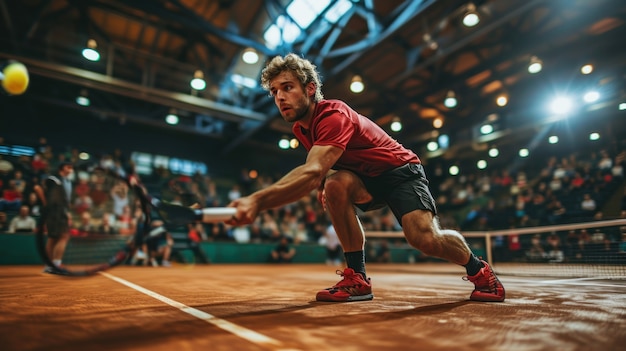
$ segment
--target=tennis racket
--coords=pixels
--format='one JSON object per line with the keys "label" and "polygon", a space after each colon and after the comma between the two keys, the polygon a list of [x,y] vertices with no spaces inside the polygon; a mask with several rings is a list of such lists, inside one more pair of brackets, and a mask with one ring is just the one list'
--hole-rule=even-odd
{"label": "tennis racket", "polygon": [[[60,265],[55,263],[53,250],[62,249],[63,245],[58,243],[60,239],[49,235],[49,228],[64,222],[62,217],[49,210],[40,218],[36,235],[36,244],[39,254],[46,266],[46,272],[70,276],[88,276],[126,262],[141,245],[144,237],[149,234],[151,218],[150,198],[147,191],[138,181],[136,177],[126,177],[113,170],[101,168],[94,168],[87,170],[76,170],[77,179],[74,183],[74,202],[70,214],[69,234]],[[116,215],[115,206],[120,207],[121,212]],[[83,193],[92,200],[87,200]]]}
{"label": "tennis racket", "polygon": [[236,213],[236,208],[230,207],[211,207],[198,209],[194,208],[176,205],[161,201],[157,198],[151,197],[149,201],[153,209],[166,224],[173,226],[185,225],[194,222],[213,223],[225,221],[231,219]]}

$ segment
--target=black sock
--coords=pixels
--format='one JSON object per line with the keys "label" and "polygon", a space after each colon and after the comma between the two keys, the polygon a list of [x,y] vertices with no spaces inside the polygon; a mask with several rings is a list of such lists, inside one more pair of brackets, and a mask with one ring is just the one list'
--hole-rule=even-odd
{"label": "black sock", "polygon": [[366,278],[365,263],[365,259],[364,250],[349,252],[345,252],[344,255],[347,263],[347,267],[353,269],[354,271],[362,274],[364,278]]}
{"label": "black sock", "polygon": [[467,275],[472,276],[476,275],[484,266],[484,264],[473,254],[471,254],[470,257],[469,262],[463,266],[466,268]]}

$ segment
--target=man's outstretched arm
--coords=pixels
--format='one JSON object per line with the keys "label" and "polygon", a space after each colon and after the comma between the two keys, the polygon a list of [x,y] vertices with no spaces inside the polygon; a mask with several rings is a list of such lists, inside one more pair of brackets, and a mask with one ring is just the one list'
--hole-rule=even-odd
{"label": "man's outstretched arm", "polygon": [[305,164],[297,167],[292,170],[279,180],[270,186],[245,197],[235,200],[229,205],[238,208],[234,220],[227,222],[234,225],[247,224],[252,222],[259,212],[296,201],[318,188],[331,168],[343,154],[343,149],[333,146],[313,146],[309,152]]}

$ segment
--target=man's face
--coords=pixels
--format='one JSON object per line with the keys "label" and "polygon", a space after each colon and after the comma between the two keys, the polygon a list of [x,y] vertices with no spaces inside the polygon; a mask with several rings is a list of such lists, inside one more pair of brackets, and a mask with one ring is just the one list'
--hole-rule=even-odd
{"label": "man's face", "polygon": [[73,173],[74,169],[72,165],[64,165],[61,170],[60,172],[61,176],[68,178],[69,178],[72,173]]}
{"label": "man's face", "polygon": [[300,82],[292,72],[286,71],[281,73],[272,80],[270,84],[270,92],[274,99],[276,105],[285,121],[290,122],[295,122],[303,119],[307,114],[312,104],[310,96],[302,86]]}

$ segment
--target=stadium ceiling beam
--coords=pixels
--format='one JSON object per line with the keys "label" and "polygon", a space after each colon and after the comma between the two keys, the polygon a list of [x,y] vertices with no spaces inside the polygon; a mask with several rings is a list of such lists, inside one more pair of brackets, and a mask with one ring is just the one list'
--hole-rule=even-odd
{"label": "stadium ceiling beam", "polygon": [[[403,9],[391,23],[391,24],[382,30],[379,34],[372,37],[364,39],[363,44],[359,51],[354,53],[348,57],[330,71],[330,75],[337,75],[355,62],[364,55],[367,50],[380,44],[395,33],[407,23],[411,21],[437,1],[435,0],[421,0],[417,1],[413,0],[408,0],[398,7]],[[343,52],[344,48],[340,48],[329,52],[327,56],[331,57]]]}
{"label": "stadium ceiling beam", "polygon": [[[137,15],[111,3],[105,3],[97,1],[83,4],[79,3],[79,5],[99,9],[136,22],[140,24],[149,25],[153,27],[160,33],[163,31],[168,32],[181,38],[188,40],[196,40],[203,45],[210,49],[213,55],[221,58],[225,56],[222,51],[202,36],[203,32],[197,30],[193,33],[186,32],[182,29],[176,26],[172,25],[170,21],[165,22],[152,19],[146,16],[149,12],[145,10],[143,16]],[[98,34],[107,40],[107,42],[111,42],[110,38],[99,28],[92,23],[91,24],[93,28],[98,30]],[[177,23],[179,25],[187,27],[188,23]],[[156,38],[153,46],[153,52],[156,48]]]}
{"label": "stadium ceiling beam", "polygon": [[[274,51],[269,49],[263,44],[230,31],[223,30],[214,26],[196,13],[177,0],[169,0],[170,3],[180,10],[180,14],[168,9],[161,3],[141,1],[132,1],[137,3],[139,7],[149,12],[155,12],[161,18],[173,21],[185,27],[190,27],[196,30],[213,35],[237,45],[244,47],[251,47],[266,55],[272,55]],[[156,7],[155,4],[162,4]]]}
{"label": "stadium ceiling beam", "polygon": [[488,24],[483,26],[462,39],[463,40],[456,41],[451,45],[449,47],[440,49],[437,55],[435,55],[411,68],[407,69],[406,71],[391,78],[387,82],[387,86],[395,86],[404,80],[417,72],[426,68],[445,57],[454,53],[464,47],[478,38],[483,36],[505,24],[517,16],[530,10],[547,0],[531,0],[526,2],[525,2],[518,7],[506,13],[499,17],[494,21]]}
{"label": "stadium ceiling beam", "polygon": [[35,101],[41,102],[46,104],[53,105],[68,109],[99,115],[106,116],[106,118],[113,118],[119,120],[120,123],[131,122],[156,128],[165,128],[169,131],[174,131],[188,134],[192,134],[216,138],[220,138],[220,134],[209,133],[202,129],[183,125],[165,125],[162,121],[147,117],[140,114],[117,111],[112,108],[102,108],[90,106],[88,107],[84,107],[68,101],[64,101],[58,98],[53,98],[42,96],[30,96],[29,98]]}
{"label": "stadium ceiling beam", "polygon": [[45,22],[53,20],[71,11],[72,7],[68,4],[59,9],[53,11],[44,17],[43,14],[49,7],[53,0],[47,0],[41,2],[35,11],[32,12],[34,13],[33,17],[34,19],[29,27],[28,25],[28,30],[24,32],[24,36],[21,40],[27,41],[33,38],[41,24]]}
{"label": "stadium ceiling beam", "polygon": [[16,42],[17,44],[17,39],[15,31],[12,22],[11,17],[8,11],[5,0],[0,0],[0,13],[2,14],[2,18],[7,30],[8,31],[11,43],[15,46]]}
{"label": "stadium ceiling beam", "polygon": [[242,108],[219,103],[187,94],[166,91],[159,89],[151,88],[98,73],[80,69],[51,63],[27,57],[17,57],[0,51],[0,58],[6,59],[11,58],[18,60],[28,66],[30,73],[83,86],[89,88],[116,94],[173,108],[182,109],[201,114],[209,114],[222,119],[235,122],[241,122],[247,120],[264,121],[268,119],[266,115]]}

